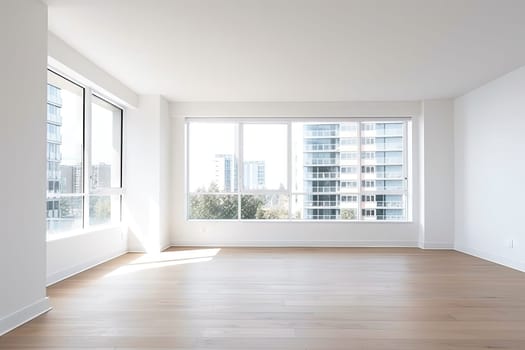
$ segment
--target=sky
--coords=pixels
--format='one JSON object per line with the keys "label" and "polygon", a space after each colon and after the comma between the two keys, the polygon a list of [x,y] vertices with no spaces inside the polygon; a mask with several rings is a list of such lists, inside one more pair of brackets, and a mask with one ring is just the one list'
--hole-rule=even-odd
{"label": "sky", "polygon": [[[116,115],[114,124],[114,110],[103,107],[100,104],[92,103],[92,128],[93,136],[91,148],[92,154],[92,164],[102,163],[111,164],[112,161],[120,159],[119,151],[120,145],[120,128],[119,121],[120,115]],[[61,153],[62,151],[62,164],[67,165],[72,165],[79,164],[81,160],[82,150],[82,143],[83,123],[82,119],[83,111],[83,102],[81,96],[63,88],[61,92],[62,100],[62,106],[61,110],[62,120],[61,132],[62,138]],[[114,130],[117,137],[113,138]]]}
{"label": "sky", "polygon": [[[191,122],[189,128],[189,159],[198,161],[190,161],[190,191],[194,191],[203,186],[207,187],[215,179],[214,164],[215,154],[237,154],[237,126],[233,123],[217,123]],[[244,124],[244,138],[244,161],[265,160],[266,185],[268,189],[278,189],[282,183],[285,187],[287,183],[287,124]]]}

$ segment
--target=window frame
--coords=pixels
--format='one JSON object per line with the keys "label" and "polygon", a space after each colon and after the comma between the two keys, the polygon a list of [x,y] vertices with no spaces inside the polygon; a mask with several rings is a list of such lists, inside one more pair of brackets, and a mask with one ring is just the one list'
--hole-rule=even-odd
{"label": "window frame", "polygon": [[[122,225],[122,205],[124,190],[123,191],[124,149],[124,114],[125,108],[117,103],[109,99],[90,86],[82,84],[64,74],[54,67],[48,66],[47,71],[52,73],[60,78],[81,88],[82,90],[82,139],[81,170],[82,174],[81,189],[80,193],[58,193],[48,194],[46,191],[46,209],[47,207],[47,198],[58,198],[81,197],[83,206],[81,222],[82,222],[81,228],[71,230],[55,232],[49,232],[46,228],[46,240],[52,240],[77,235],[96,230],[101,230]],[[91,127],[92,112],[91,107],[93,95],[120,110],[120,159],[119,164],[120,168],[119,187],[105,188],[98,190],[92,191],[90,184],[92,178],[91,159],[91,142],[92,138]],[[116,195],[120,196],[119,222],[99,225],[91,225],[89,212],[90,206],[90,198],[94,196],[107,196]],[[47,173],[46,171],[46,185],[47,183]],[[48,112],[46,108],[46,116]]]}
{"label": "window frame", "polygon": [[[184,202],[184,216],[186,222],[254,222],[261,223],[265,222],[298,223],[347,223],[352,224],[373,223],[377,224],[386,223],[404,224],[413,222],[413,206],[414,202],[413,187],[413,151],[414,147],[413,130],[413,116],[381,117],[342,117],[338,116],[314,117],[266,117],[192,116],[184,118],[185,155],[184,184],[185,191]],[[306,196],[312,193],[292,191],[292,147],[293,143],[292,136],[292,123],[303,123],[320,123],[324,124],[337,123],[359,123],[356,132],[357,164],[352,166],[360,170],[362,165],[362,155],[366,152],[373,152],[375,157],[375,151],[363,151],[362,132],[376,129],[362,129],[366,123],[389,122],[399,122],[403,123],[402,157],[403,163],[401,180],[404,184],[404,190],[386,191],[362,191],[361,183],[363,179],[360,171],[356,172],[359,176],[353,181],[357,182],[357,193],[340,193],[340,195],[357,195],[356,219],[352,220],[340,219],[319,219],[313,220],[301,218],[293,218],[292,205],[294,196]],[[196,122],[205,123],[232,123],[237,124],[236,147],[238,167],[238,188],[237,192],[210,193],[206,192],[189,192],[189,154],[190,138],[189,125]],[[244,160],[242,156],[243,124],[287,124],[287,172],[288,182],[286,191],[274,190],[253,190],[249,192],[243,192],[244,180],[241,175]],[[219,195],[225,194],[238,196],[238,214],[236,219],[201,219],[190,218],[190,195],[197,194]],[[283,194],[288,196],[288,219],[242,219],[241,212],[241,195],[274,195]],[[363,218],[362,210],[371,208],[364,208],[361,199],[361,195],[392,194],[398,194],[401,192],[406,202],[403,208],[405,211],[404,220],[368,220]],[[378,209],[384,208],[373,208],[374,212]],[[377,152],[384,152],[382,149]]]}

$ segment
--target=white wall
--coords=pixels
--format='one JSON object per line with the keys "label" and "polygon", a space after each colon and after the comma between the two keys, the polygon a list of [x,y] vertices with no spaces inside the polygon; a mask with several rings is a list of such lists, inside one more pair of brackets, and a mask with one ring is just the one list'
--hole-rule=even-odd
{"label": "white wall", "polygon": [[[127,251],[127,237],[122,227],[104,228],[94,227],[81,234],[72,236],[64,235],[51,237],[47,244],[47,284],[51,284],[122,254]],[[138,104],[138,95],[126,86],[90,61],[53,34],[46,32],[48,43],[47,51],[48,57],[48,65],[55,70],[73,80],[92,89],[110,100],[124,107],[132,108]],[[124,116],[124,128],[127,123],[127,112]],[[125,140],[127,135],[123,135]]]}
{"label": "white wall", "polygon": [[490,260],[525,271],[525,226],[523,222],[525,190],[525,66],[456,99],[455,104],[455,217],[456,249]]}
{"label": "white wall", "polygon": [[138,104],[138,95],[132,90],[93,63],[58,37],[52,33],[48,33],[48,64],[64,75],[84,85],[89,86],[102,96],[110,100],[123,106],[136,108]]}
{"label": "white wall", "polygon": [[453,109],[453,100],[447,99],[445,100],[429,100],[423,101],[423,117],[420,126],[420,165],[421,169],[420,184],[420,229],[419,246],[423,248],[440,249],[452,249],[454,245],[454,156]]}
{"label": "white wall", "polygon": [[138,109],[129,110],[126,116],[124,145],[125,149],[125,171],[124,175],[125,187],[123,219],[128,233],[128,247],[130,251],[138,251],[157,252],[169,246],[170,242],[168,230],[168,186],[169,162],[168,158],[169,150],[169,127],[168,104],[161,96],[140,96]]}
{"label": "white wall", "polygon": [[[316,102],[229,103],[212,102],[208,103],[189,102],[185,103],[172,103],[171,108],[171,160],[171,240],[174,245],[271,246],[418,246],[418,209],[419,205],[418,186],[414,187],[414,221],[407,223],[350,223],[332,222],[328,223],[310,222],[265,222],[189,221],[185,220],[184,148],[184,116],[314,116],[357,116],[364,117],[371,116],[414,116],[415,124],[420,116],[422,105],[418,102]],[[415,169],[413,179],[416,183],[418,170],[417,147],[417,129],[414,134],[416,144],[413,162]]]}
{"label": "white wall", "polygon": [[93,231],[84,233],[78,235],[48,240],[47,245],[47,284],[50,285],[76,274],[87,269],[123,254],[127,251],[127,240],[123,230],[119,227],[103,229],[97,229]]}
{"label": "white wall", "polygon": [[2,184],[0,216],[1,227],[0,232],[0,335],[20,324],[49,309],[45,286],[46,272],[45,268],[46,254],[45,244],[46,232],[45,220],[46,174],[46,58],[47,26],[47,9],[39,0],[7,0],[0,3],[0,41],[2,45],[2,53],[0,57],[0,65],[2,81],[0,85],[0,102],[2,106],[0,135],[2,167],[0,182]]}

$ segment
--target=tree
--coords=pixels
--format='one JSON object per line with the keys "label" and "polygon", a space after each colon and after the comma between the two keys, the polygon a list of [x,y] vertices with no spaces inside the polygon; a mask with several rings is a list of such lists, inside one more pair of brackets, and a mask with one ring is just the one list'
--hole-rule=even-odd
{"label": "tree", "polygon": [[257,216],[259,211],[263,206],[265,201],[264,201],[263,197],[259,196],[249,195],[242,195],[241,198],[241,219],[256,219],[260,218]]}
{"label": "tree", "polygon": [[356,218],[355,210],[351,209],[341,209],[340,216],[342,220],[355,220]]}
{"label": "tree", "polygon": [[102,196],[94,196],[90,198],[90,216],[92,216],[92,222],[106,222],[111,216],[111,201],[110,197]]}
{"label": "tree", "polygon": [[284,219],[288,218],[288,211],[285,209],[281,207],[271,207],[269,208],[259,207],[256,214],[256,218],[259,219]]}
{"label": "tree", "polygon": [[190,205],[190,219],[233,219],[237,217],[237,210],[238,204],[236,195],[222,194],[215,195],[203,194],[196,194],[191,196]]}
{"label": "tree", "polygon": [[[236,219],[238,216],[238,196],[235,194],[220,193],[217,184],[211,183],[208,189],[203,187],[198,189],[196,194],[191,195],[190,200],[190,219]],[[244,195],[241,198],[241,219],[255,219],[257,211],[265,202],[260,196]]]}

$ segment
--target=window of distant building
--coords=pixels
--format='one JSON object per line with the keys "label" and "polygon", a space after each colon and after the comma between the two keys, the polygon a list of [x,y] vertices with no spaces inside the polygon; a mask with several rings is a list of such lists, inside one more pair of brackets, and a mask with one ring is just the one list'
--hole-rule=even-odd
{"label": "window of distant building", "polygon": [[219,121],[203,118],[188,118],[187,123],[187,219],[214,220],[360,220],[409,221],[408,161],[409,118],[398,120],[361,120],[349,119],[342,121],[305,121],[265,119],[258,121],[243,119],[226,118]]}
{"label": "window of distant building", "polygon": [[[47,231],[50,236],[61,233],[80,232],[85,228],[99,224],[120,223],[122,185],[121,180],[121,144],[123,111],[92,93],[90,89],[82,86],[52,71],[48,71],[47,102],[47,197],[46,201],[47,215]],[[92,108],[85,108],[89,103]],[[89,136],[89,142],[85,141]]]}

